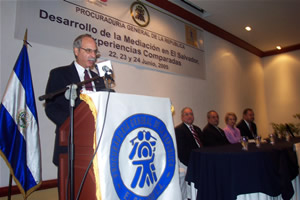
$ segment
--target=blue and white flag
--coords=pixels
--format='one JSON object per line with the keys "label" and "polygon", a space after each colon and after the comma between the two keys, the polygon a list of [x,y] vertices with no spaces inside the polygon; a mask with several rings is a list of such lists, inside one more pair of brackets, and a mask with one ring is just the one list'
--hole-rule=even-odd
{"label": "blue and white flag", "polygon": [[[179,181],[176,142],[172,117],[171,112],[171,104],[169,98],[163,98],[115,93],[111,93],[108,103],[108,107],[106,108],[108,97],[108,92],[87,92],[80,97],[89,105],[95,118],[96,126],[96,142],[101,137],[100,144],[94,164],[95,181],[97,186],[97,199],[144,200],[162,200],[167,199],[178,200],[182,199]],[[106,118],[104,128],[103,126],[105,117]]]}
{"label": "blue and white flag", "polygon": [[30,69],[28,54],[26,45],[24,44],[9,79],[0,107],[0,153],[9,168],[12,175],[25,199],[28,196],[41,185],[41,165],[40,144],[38,120],[33,87]]}

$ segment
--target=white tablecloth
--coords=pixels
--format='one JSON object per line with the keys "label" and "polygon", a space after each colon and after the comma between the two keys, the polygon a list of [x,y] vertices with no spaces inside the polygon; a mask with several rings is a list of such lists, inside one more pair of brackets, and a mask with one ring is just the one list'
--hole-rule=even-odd
{"label": "white tablecloth", "polygon": [[[252,193],[250,194],[238,195],[237,198],[237,200],[282,200],[281,195],[280,195],[276,197],[272,197],[267,195],[263,193]],[[290,200],[300,200],[300,179],[299,174],[292,182],[294,190],[294,195],[292,199]]]}

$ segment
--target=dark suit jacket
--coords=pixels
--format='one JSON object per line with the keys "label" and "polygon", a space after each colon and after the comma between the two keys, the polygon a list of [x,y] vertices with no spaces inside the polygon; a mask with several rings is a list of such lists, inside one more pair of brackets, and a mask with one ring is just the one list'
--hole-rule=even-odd
{"label": "dark suit jacket", "polygon": [[[59,153],[67,153],[67,148],[59,146],[59,128],[69,116],[70,113],[69,108],[69,101],[65,98],[64,93],[62,93],[55,96],[51,99],[46,100],[45,112],[49,119],[56,124],[56,132],[55,143],[53,159],[53,163],[58,167],[59,157]],[[71,84],[80,82],[80,79],[74,64],[74,62],[67,66],[59,67],[54,69],[50,71],[50,73],[46,89],[46,94],[50,93],[55,92],[66,87],[66,86]],[[101,78],[94,81],[95,86],[97,91],[106,87],[102,78]],[[83,87],[78,87],[77,91],[78,97],[75,102],[75,108],[82,102],[79,98],[80,91]],[[97,75],[96,73],[92,72],[91,73],[93,77]]]}
{"label": "dark suit jacket", "polygon": [[[188,165],[190,154],[193,149],[197,149],[199,148],[191,132],[187,126],[183,123],[182,123],[176,127],[175,128],[176,139],[177,145],[178,156],[180,161],[185,165],[188,166]],[[203,134],[200,128],[194,125],[193,126],[194,128],[196,133],[197,133],[200,140],[202,142]]]}
{"label": "dark suit jacket", "polygon": [[246,136],[250,139],[254,139],[255,136],[256,137],[257,135],[257,131],[256,124],[253,122],[250,124],[252,128],[254,135],[254,137],[253,136],[253,135],[247,125],[245,121],[242,119],[237,125],[237,127],[240,131],[241,132],[241,136]]}
{"label": "dark suit jacket", "polygon": [[220,128],[219,127],[220,133],[217,129],[217,128],[210,124],[208,124],[204,127],[203,131],[204,139],[204,146],[217,146],[222,145],[229,144],[229,143],[225,135],[224,131]]}

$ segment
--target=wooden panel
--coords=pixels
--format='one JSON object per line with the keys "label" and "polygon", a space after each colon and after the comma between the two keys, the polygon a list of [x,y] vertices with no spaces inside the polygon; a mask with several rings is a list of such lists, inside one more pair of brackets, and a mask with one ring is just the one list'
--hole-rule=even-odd
{"label": "wooden panel", "polygon": [[[94,136],[95,128],[94,118],[88,106],[84,101],[74,110],[74,142],[75,148],[74,171],[74,198],[76,198],[78,190],[82,181],[85,172],[92,158],[94,152],[93,147],[93,140]],[[93,166],[91,166],[81,192],[80,199],[87,199],[91,200],[96,199],[96,189],[94,172],[93,170]],[[63,153],[60,157],[60,169],[61,175],[59,195],[61,200],[66,199],[66,192],[68,173],[68,155]],[[71,120],[67,119],[60,129],[60,145],[67,146],[68,137],[69,133],[69,124]],[[67,196],[70,197],[70,195]]]}

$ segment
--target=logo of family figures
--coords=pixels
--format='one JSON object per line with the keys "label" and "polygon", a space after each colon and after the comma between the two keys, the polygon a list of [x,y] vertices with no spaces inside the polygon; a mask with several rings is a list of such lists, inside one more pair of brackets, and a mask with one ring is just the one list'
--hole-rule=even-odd
{"label": "logo of family figures", "polygon": [[140,180],[139,185],[140,188],[143,188],[145,183],[149,186],[158,180],[157,179],[157,178],[155,170],[155,166],[153,162],[155,157],[156,143],[156,138],[151,135],[150,131],[146,131],[144,129],[143,131],[139,131],[136,137],[135,137],[131,140],[130,141],[133,147],[128,159],[133,160],[132,164],[138,166],[135,175],[131,184],[131,188],[135,188],[138,183],[138,180]]}
{"label": "logo of family figures", "polygon": [[114,187],[119,199],[139,199],[143,200],[150,199],[158,199],[172,181],[175,172],[176,164],[176,154],[173,139],[163,121],[154,116],[146,114],[135,114],[124,120],[115,131],[112,138],[110,149],[110,171]]}
{"label": "logo of family figures", "polygon": [[131,16],[135,23],[140,26],[142,27],[146,27],[149,23],[150,21],[150,17],[149,13],[147,9],[144,5],[143,3],[139,2],[134,2],[131,6],[130,10]]}

